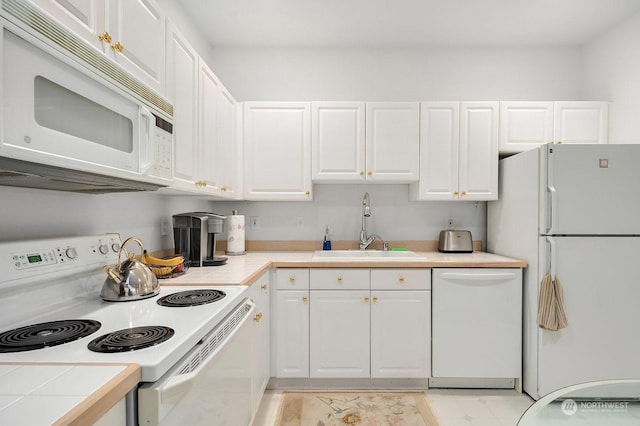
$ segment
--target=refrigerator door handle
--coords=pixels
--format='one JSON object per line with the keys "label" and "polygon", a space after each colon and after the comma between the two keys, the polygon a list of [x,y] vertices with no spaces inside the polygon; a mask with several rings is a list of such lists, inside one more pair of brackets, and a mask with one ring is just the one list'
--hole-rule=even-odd
{"label": "refrigerator door handle", "polygon": [[555,243],[554,239],[552,237],[548,236],[547,235],[546,239],[549,244],[550,249],[549,252],[549,267],[550,275],[552,280],[555,280],[556,272],[555,251],[556,253]]}
{"label": "refrigerator door handle", "polygon": [[553,234],[555,223],[556,222],[555,213],[556,209],[555,208],[557,201],[557,193],[556,189],[554,185],[554,173],[553,164],[551,164],[551,159],[549,153],[547,153],[547,191],[550,195],[549,203],[550,205],[548,211],[549,212],[546,235]]}

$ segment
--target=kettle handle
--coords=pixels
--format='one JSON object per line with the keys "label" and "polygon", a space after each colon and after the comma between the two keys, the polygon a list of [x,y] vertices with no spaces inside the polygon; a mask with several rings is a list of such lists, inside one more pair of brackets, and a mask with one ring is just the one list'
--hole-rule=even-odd
{"label": "kettle handle", "polygon": [[[139,238],[135,237],[128,237],[123,243],[118,253],[118,265],[122,264],[121,263],[121,255],[126,246],[129,242],[134,241],[139,245],[142,251],[144,251],[143,243],[142,242]],[[130,256],[131,259],[131,256],[133,253]]]}

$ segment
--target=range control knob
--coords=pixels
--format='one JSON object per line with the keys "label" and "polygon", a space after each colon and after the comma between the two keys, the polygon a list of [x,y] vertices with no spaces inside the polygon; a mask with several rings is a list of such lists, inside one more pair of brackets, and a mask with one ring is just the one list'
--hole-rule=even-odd
{"label": "range control knob", "polygon": [[116,253],[120,251],[121,245],[118,243],[113,243],[111,246],[112,251]]}
{"label": "range control knob", "polygon": [[99,247],[99,252],[104,255],[106,255],[108,253],[109,249],[107,245],[105,244],[101,244]]}
{"label": "range control knob", "polygon": [[75,248],[71,247],[66,249],[65,254],[69,259],[76,259],[78,256],[77,250]]}

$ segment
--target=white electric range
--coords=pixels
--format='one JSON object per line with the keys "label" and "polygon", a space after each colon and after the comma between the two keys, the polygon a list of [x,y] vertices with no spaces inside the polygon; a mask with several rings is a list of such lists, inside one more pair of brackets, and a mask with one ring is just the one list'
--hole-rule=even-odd
{"label": "white electric range", "polygon": [[[183,369],[182,363],[193,364],[194,355],[203,364],[207,354],[202,354],[202,346],[210,346],[205,352],[221,351],[226,340],[231,338],[240,322],[246,322],[254,306],[244,297],[246,286],[162,286],[159,295],[135,301],[109,302],[100,299],[100,292],[107,274],[102,268],[106,265],[116,265],[122,241],[117,233],[104,235],[15,242],[0,242],[0,267],[3,272],[0,282],[0,362],[75,363],[136,363],[140,365],[142,380],[148,385],[166,378],[168,372]],[[158,302],[166,296],[187,294],[187,299],[210,299],[214,301],[187,307],[181,303],[186,297],[177,297],[179,306],[161,306]],[[159,414],[154,421],[145,420],[145,424],[159,423],[164,415]],[[185,372],[191,374],[200,367],[196,365]],[[137,413],[138,403],[136,394],[133,403]],[[128,422],[136,425],[137,419],[130,418]],[[58,338],[69,341],[57,343]],[[213,338],[213,343],[205,343]]]}

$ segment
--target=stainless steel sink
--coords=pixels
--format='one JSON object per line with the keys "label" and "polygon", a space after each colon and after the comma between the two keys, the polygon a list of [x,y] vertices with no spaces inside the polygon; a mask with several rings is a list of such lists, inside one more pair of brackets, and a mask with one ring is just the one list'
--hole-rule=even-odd
{"label": "stainless steel sink", "polygon": [[405,261],[409,260],[416,261],[426,260],[426,258],[422,257],[411,251],[393,251],[371,250],[328,250],[326,251],[315,251],[311,259],[315,261],[322,260],[328,260],[337,261],[341,260],[350,261],[373,261],[377,260],[386,261]]}

